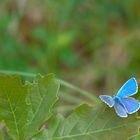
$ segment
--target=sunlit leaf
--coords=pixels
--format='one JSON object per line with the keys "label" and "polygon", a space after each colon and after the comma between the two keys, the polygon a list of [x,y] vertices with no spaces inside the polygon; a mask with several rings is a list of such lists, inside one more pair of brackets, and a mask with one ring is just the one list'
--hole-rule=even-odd
{"label": "sunlit leaf", "polygon": [[[64,117],[62,115],[58,114],[57,117],[57,119],[53,119],[54,122],[52,124],[50,128],[48,128],[49,130],[49,133],[52,135],[54,135],[56,130],[57,129],[59,125],[62,125],[60,124],[64,121]],[[48,138],[48,130],[46,129],[45,129],[39,133],[37,133],[39,134],[35,136],[32,140],[47,140]]]}
{"label": "sunlit leaf", "polygon": [[129,140],[140,140],[140,134],[138,134],[136,135],[131,137]]}
{"label": "sunlit leaf", "polygon": [[16,76],[0,76],[0,118],[1,122],[3,120],[8,128],[9,132],[12,136],[14,139],[19,140],[24,140],[24,127],[27,122],[28,106],[25,101],[26,95],[27,97],[28,90],[27,86],[23,85],[21,82],[20,77]]}
{"label": "sunlit leaf", "polygon": [[30,84],[29,91],[29,96],[31,107],[31,112],[29,116],[29,123],[27,127],[26,134],[26,138],[30,138],[31,137],[35,134],[39,132],[39,128],[45,120],[46,120],[50,117],[51,113],[51,111],[52,107],[58,98],[57,95],[59,87],[59,83],[56,80],[53,74],[46,75],[48,76],[43,77],[39,75],[36,78],[33,83],[34,84]]}
{"label": "sunlit leaf", "polygon": [[0,129],[0,140],[4,140],[4,134],[2,129]]}
{"label": "sunlit leaf", "polygon": [[[137,118],[135,113],[127,118],[122,118],[118,117],[112,108],[105,107],[105,106],[101,104],[95,107],[90,107],[86,105],[82,105],[76,109],[75,109],[73,113],[67,117],[64,121],[60,121],[59,125],[58,123],[59,117],[57,119],[55,116],[49,120],[48,127],[48,129],[46,139],[49,140],[89,140],[93,139],[94,140],[125,140],[130,137],[137,134],[138,133],[138,129],[140,125],[140,119]],[[54,128],[55,125],[55,130]]]}

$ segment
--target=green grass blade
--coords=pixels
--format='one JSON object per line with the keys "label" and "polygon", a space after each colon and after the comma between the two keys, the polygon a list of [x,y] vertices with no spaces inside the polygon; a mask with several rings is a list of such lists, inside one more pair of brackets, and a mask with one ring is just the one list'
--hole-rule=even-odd
{"label": "green grass blade", "polygon": [[69,93],[61,92],[60,90],[60,98],[62,98],[62,99],[72,103],[78,104],[82,104],[80,103],[84,102],[83,99],[76,97],[73,95]]}

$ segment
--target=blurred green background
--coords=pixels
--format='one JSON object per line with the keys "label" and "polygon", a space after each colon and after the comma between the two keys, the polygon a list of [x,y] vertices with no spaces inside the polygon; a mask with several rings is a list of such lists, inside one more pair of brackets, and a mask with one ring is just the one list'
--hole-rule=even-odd
{"label": "blurred green background", "polygon": [[4,0],[0,2],[0,70],[11,70],[45,74],[52,72],[58,77],[79,86],[88,91],[96,95],[101,94],[112,94],[117,91],[120,86],[128,79],[134,75],[138,80],[140,77],[140,8],[140,1],[136,0]]}

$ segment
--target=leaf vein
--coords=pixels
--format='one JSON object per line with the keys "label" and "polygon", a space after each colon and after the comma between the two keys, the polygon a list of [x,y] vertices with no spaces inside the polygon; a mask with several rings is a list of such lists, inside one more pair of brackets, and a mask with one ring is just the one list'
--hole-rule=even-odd
{"label": "leaf vein", "polygon": [[116,127],[109,128],[105,129],[101,129],[94,131],[84,133],[72,135],[68,135],[59,137],[50,138],[49,140],[56,140],[66,138],[78,137],[79,136],[90,135],[96,133],[100,133],[105,131],[109,131],[123,127],[127,125],[128,124],[123,124],[125,125],[119,125]]}

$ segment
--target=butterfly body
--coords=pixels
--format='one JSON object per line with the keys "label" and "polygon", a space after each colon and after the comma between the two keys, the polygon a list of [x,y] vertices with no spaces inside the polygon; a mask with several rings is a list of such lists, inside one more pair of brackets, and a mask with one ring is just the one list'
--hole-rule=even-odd
{"label": "butterfly body", "polygon": [[113,99],[115,103],[118,103],[122,105],[123,107],[123,105],[121,101],[120,97],[114,97]]}
{"label": "butterfly body", "polygon": [[128,96],[131,96],[137,93],[138,89],[137,83],[135,79],[136,78],[132,78],[128,80],[120,89],[117,93],[117,94],[113,96],[105,95],[101,95],[99,96],[101,100],[105,103],[110,107],[114,107],[116,112],[119,117],[127,117],[129,113],[130,114],[134,113],[139,110],[140,106],[140,105],[139,101],[138,101],[133,98]]}

